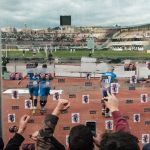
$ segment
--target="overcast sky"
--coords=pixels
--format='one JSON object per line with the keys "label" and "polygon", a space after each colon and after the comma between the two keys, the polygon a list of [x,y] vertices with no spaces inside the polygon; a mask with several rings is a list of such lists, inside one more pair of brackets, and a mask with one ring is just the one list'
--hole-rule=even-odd
{"label": "overcast sky", "polygon": [[54,27],[59,26],[59,21],[60,15],[72,15],[72,25],[75,26],[112,26],[116,24],[123,26],[130,25],[136,25],[141,24],[150,23],[150,0],[0,0],[0,26],[3,27],[13,26],[14,27],[22,28],[26,25],[31,28],[41,28]]}

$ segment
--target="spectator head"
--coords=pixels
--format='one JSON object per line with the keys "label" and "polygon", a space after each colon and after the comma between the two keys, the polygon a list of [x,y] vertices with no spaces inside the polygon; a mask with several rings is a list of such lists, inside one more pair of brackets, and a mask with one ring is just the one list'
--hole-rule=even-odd
{"label": "spectator head", "polygon": [[68,146],[69,148],[67,149],[72,150],[93,150],[94,148],[93,140],[93,136],[91,131],[87,126],[83,125],[78,125],[76,126],[71,129],[68,141],[69,145]]}
{"label": "spectator head", "polygon": [[143,146],[142,150],[150,150],[150,144],[147,144]]}
{"label": "spectator head", "polygon": [[100,150],[140,150],[138,143],[138,138],[128,133],[124,132],[117,132],[113,133],[104,133],[102,136],[100,143]]}
{"label": "spectator head", "polygon": [[38,67],[38,62],[35,62],[35,67]]}
{"label": "spectator head", "polygon": [[45,74],[45,77],[48,81],[50,77],[50,75],[49,74]]}
{"label": "spectator head", "polygon": [[47,64],[43,64],[42,67],[43,68],[47,68]]}

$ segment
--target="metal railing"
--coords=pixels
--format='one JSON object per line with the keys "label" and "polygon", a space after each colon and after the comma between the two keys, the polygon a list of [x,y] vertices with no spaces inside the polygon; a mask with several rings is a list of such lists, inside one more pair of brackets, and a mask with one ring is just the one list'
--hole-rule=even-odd
{"label": "metal railing", "polygon": [[2,128],[3,130],[2,125],[3,123],[2,122],[3,118],[2,120],[3,107],[2,104],[3,106],[2,92],[2,79],[1,81],[2,77],[2,60],[1,55],[2,57],[1,44],[1,28],[0,30],[0,137],[4,136],[3,135],[3,131]]}

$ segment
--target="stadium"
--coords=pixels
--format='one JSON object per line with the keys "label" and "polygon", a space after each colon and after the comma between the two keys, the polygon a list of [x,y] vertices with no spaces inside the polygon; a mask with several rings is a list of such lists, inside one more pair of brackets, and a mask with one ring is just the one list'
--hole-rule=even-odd
{"label": "stadium", "polygon": [[[143,147],[149,146],[150,140],[150,69],[150,24],[119,26],[121,25],[109,26],[99,26],[95,25],[89,26],[76,26],[72,24],[73,20],[71,15],[60,15],[59,22],[59,26],[38,29],[30,28],[25,24],[22,28],[12,27],[5,27],[1,28],[0,38],[1,70],[0,79],[1,88],[0,107],[1,115],[0,136],[3,141],[1,145],[7,149],[17,150],[18,149],[24,150],[53,149],[61,150],[68,149],[69,144],[71,150],[71,141],[75,142],[74,146],[83,147],[78,149],[97,150],[104,149],[102,141],[107,139],[109,145],[109,136],[124,134],[134,140],[141,150],[148,150]],[[84,139],[87,144],[83,145],[80,143],[84,134],[77,130],[73,135],[77,137],[72,137],[74,127],[82,125],[81,124],[85,126],[86,130],[90,129],[90,135],[92,132],[92,142],[93,148],[86,147],[88,144],[88,136]],[[122,137],[119,139],[110,141],[115,150],[121,149],[125,148],[125,144],[122,148],[117,145]],[[104,133],[108,133],[107,138],[102,136]],[[98,134],[102,137],[98,139]],[[130,135],[134,135],[135,137],[130,137]],[[24,120],[20,119],[24,116]],[[126,138],[123,144],[127,141]],[[57,144],[56,140],[60,141]],[[134,150],[138,149],[130,148]]]}

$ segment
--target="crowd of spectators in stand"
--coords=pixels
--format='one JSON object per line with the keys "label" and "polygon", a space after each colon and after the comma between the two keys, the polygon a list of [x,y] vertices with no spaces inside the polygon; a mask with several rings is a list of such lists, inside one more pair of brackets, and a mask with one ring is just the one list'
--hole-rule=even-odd
{"label": "crowd of spectators in stand", "polygon": [[21,32],[13,33],[8,33],[2,32],[2,44],[4,45],[3,48],[7,47],[6,46],[6,44],[11,45],[25,45],[23,46],[30,45],[47,45],[45,44],[49,45],[50,41],[53,46],[61,46],[62,44],[66,46],[74,46],[81,45],[86,43],[86,36],[80,37],[78,37],[78,34],[55,34],[45,33],[41,34],[33,33],[25,33]]}
{"label": "crowd of spectators in stand", "polygon": [[117,31],[115,30],[111,30],[107,29],[109,30],[104,31],[101,33],[96,33],[99,34],[99,37],[94,35],[94,33],[92,34],[89,32],[90,31],[78,33],[80,32],[68,33],[61,33],[57,31],[55,32],[47,32],[39,33],[36,31],[25,32],[21,31],[7,32],[2,32],[2,43],[3,48],[6,48],[6,43],[7,45],[7,46],[12,45],[33,45],[48,44],[51,42],[53,46],[61,46],[62,44],[66,46],[85,46],[87,41],[87,38],[91,37],[91,34],[92,36],[92,37],[97,44],[99,44],[103,43]]}
{"label": "crowd of spectators in stand", "polygon": [[[69,101],[64,99],[60,99],[57,105],[53,111],[52,113],[45,117],[44,124],[42,128],[38,131],[35,132],[29,137],[36,142],[36,149],[38,150],[66,150],[64,149],[71,150],[94,150],[94,147],[98,147],[99,150],[140,150],[138,143],[139,142],[138,138],[133,135],[128,123],[126,119],[124,118],[119,110],[119,102],[115,95],[112,94],[112,95],[108,93],[108,97],[105,98],[105,103],[112,113],[113,120],[115,125],[115,132],[106,132],[99,136],[98,135],[94,137],[91,131],[87,126],[83,125],[78,125],[73,127],[70,132],[68,139],[68,144],[66,148],[57,140],[53,134],[61,113],[66,110],[69,109],[70,105],[71,105]],[[28,125],[27,124],[30,118],[30,116],[28,115],[24,115],[20,120],[19,127],[17,133],[15,133],[14,137],[10,139],[6,146],[5,145],[5,150],[19,150],[19,148],[23,142],[24,140],[23,134],[25,131]],[[142,150],[150,150],[150,144],[148,144],[144,146]],[[2,150],[4,146],[2,139],[0,139],[0,149]],[[35,147],[30,147],[30,150],[31,150],[35,149]]]}

